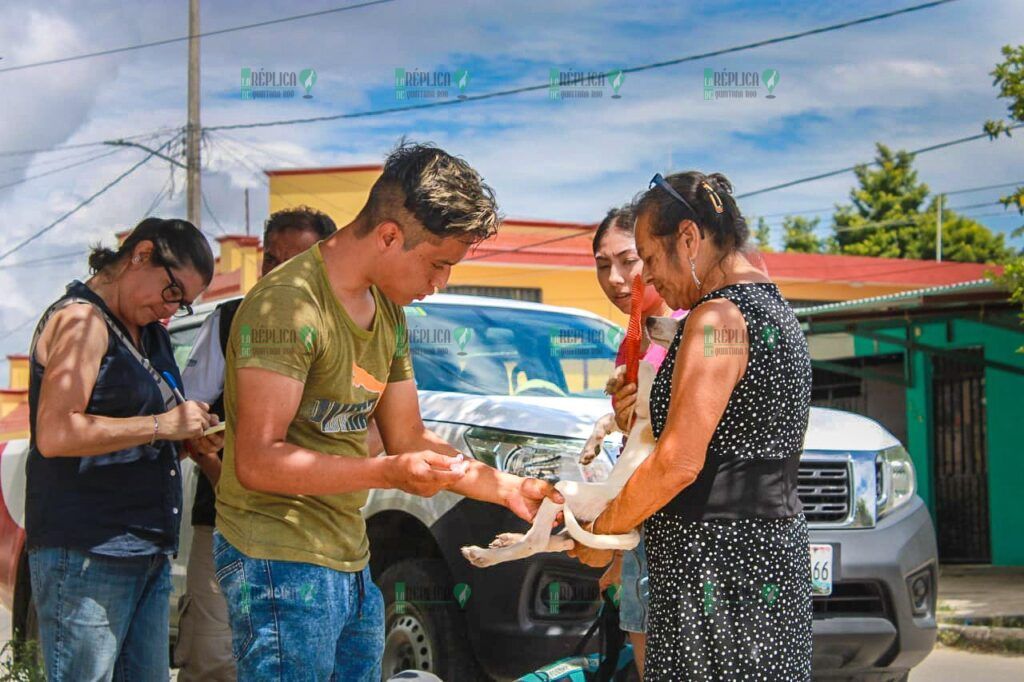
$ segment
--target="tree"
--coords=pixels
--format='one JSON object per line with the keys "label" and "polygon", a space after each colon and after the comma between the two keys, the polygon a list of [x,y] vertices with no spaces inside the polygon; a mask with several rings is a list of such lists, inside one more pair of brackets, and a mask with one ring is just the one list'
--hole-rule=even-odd
{"label": "tree", "polygon": [[[913,168],[913,155],[904,151],[893,151],[879,142],[875,163],[871,166],[863,165],[854,169],[860,186],[851,191],[851,204],[837,206],[833,219],[834,223],[833,250],[838,253],[896,258],[931,259],[935,257],[937,215],[937,198],[933,197],[925,207],[929,192],[928,186],[917,179],[917,173]],[[994,233],[983,224],[949,210],[944,204],[942,214],[942,248],[944,260],[967,262],[1000,262],[1011,256],[1003,235]]]}
{"label": "tree", "polygon": [[773,252],[770,242],[770,227],[764,217],[759,217],[756,229],[754,235],[758,250],[762,252]]}
{"label": "tree", "polygon": [[[991,73],[993,77],[993,85],[999,87],[998,98],[1008,99],[1008,121],[987,121],[983,128],[992,140],[1003,134],[1010,138],[1012,126],[1024,123],[1024,45],[1013,46],[1007,45],[1001,48],[1005,61],[997,65]],[[1020,213],[1024,215],[1024,187],[1018,187],[1013,193],[999,200],[1007,207],[1015,206]],[[1024,224],[1013,232],[1014,237],[1024,234]]]}
{"label": "tree", "polygon": [[917,180],[917,173],[913,168],[913,155],[903,151],[894,152],[883,144],[877,143],[876,167],[861,164],[854,170],[860,187],[850,191],[851,204],[838,206],[833,218],[836,249],[839,253],[897,258],[919,258],[923,256],[920,241],[920,208],[929,193],[929,186]]}
{"label": "tree", "polygon": [[824,243],[822,238],[818,236],[815,232],[820,222],[819,218],[809,219],[803,216],[785,216],[783,224],[783,250],[787,252],[814,253],[819,253],[823,251]]}
{"label": "tree", "polygon": [[[1005,61],[997,65],[991,74],[994,78],[993,85],[1000,88],[998,97],[1008,99],[1009,121],[989,121],[983,127],[993,140],[1001,133],[1010,136],[1010,129],[1012,125],[1024,123],[1024,45],[1013,47],[1008,45],[1001,48]],[[1024,256],[1019,256],[1006,264],[1003,274],[997,280],[1010,291],[1010,300],[1024,307]],[[1014,193],[1000,199],[1006,207],[1014,206],[1024,215],[1024,187],[1018,187]],[[1015,237],[1024,234],[1024,224],[1012,232]],[[1020,347],[1017,352],[1024,352],[1024,347]],[[1020,316],[1024,323],[1024,315]]]}

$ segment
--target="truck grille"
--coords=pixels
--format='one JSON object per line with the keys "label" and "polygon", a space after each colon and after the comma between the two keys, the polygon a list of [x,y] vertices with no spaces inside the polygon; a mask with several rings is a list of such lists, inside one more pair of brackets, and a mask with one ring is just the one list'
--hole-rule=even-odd
{"label": "truck grille", "polygon": [[815,617],[849,617],[864,616],[887,617],[886,599],[880,585],[875,582],[835,582],[831,596],[813,597],[813,609]]}
{"label": "truck grille", "polygon": [[847,461],[811,461],[801,460],[798,472],[798,495],[802,504],[807,521],[811,523],[838,523],[846,520],[849,516],[851,499],[850,468]]}

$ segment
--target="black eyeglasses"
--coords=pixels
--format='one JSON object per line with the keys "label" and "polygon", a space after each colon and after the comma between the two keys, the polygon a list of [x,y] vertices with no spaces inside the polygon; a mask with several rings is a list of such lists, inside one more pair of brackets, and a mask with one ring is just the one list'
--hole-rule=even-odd
{"label": "black eyeglasses", "polygon": [[163,266],[169,278],[170,282],[162,291],[162,299],[167,303],[180,305],[178,309],[174,314],[175,317],[181,317],[193,315],[193,311],[191,304],[184,302],[184,290],[181,284],[179,284],[169,267],[165,264]]}

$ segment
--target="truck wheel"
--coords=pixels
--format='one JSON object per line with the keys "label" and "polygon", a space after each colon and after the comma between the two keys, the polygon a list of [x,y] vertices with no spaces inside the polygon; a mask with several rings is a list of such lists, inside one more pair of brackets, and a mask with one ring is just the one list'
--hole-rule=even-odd
{"label": "truck wheel", "polygon": [[[439,560],[415,559],[398,562],[386,569],[381,575],[379,583],[385,601],[385,647],[382,666],[383,678],[388,678],[404,670],[429,671],[446,681],[479,680],[490,680],[479,668],[468,642],[465,618],[453,596],[453,584],[444,562]],[[406,596],[399,602],[403,589]]]}

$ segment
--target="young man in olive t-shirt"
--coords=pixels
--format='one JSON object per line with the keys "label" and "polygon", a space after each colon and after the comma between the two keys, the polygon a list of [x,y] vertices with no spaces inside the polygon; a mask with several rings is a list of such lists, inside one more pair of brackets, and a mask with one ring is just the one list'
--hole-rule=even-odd
{"label": "young man in olive t-shirt", "polygon": [[[380,680],[384,638],[383,596],[370,579],[368,539],[360,511],[371,488],[394,488],[429,497],[442,489],[503,505],[530,522],[545,495],[562,501],[549,483],[507,475],[473,460],[461,461],[448,443],[425,428],[420,415],[402,307],[446,285],[451,270],[472,244],[494,234],[499,220],[492,192],[467,163],[431,146],[402,145],[389,157],[360,214],[336,234],[267,275],[249,292],[234,319],[229,339],[225,385],[226,436],[223,468],[217,490],[217,531],[214,537],[214,557],[221,586],[227,599],[239,679]],[[374,416],[388,456],[367,457],[366,436],[369,416]]]}

